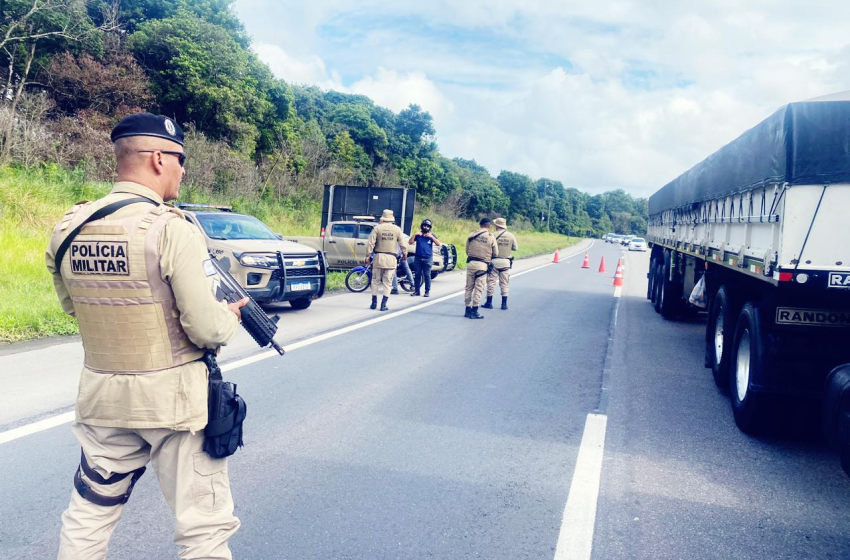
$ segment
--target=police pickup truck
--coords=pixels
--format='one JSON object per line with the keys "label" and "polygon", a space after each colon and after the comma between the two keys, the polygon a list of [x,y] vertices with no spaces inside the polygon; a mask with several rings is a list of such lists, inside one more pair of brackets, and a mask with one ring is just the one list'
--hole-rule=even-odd
{"label": "police pickup truck", "polygon": [[[316,250],[324,252],[330,269],[339,270],[347,270],[363,264],[367,256],[366,252],[369,238],[374,227],[378,224],[373,216],[354,216],[352,220],[329,222],[318,237],[284,237],[286,241],[310,247]],[[457,259],[456,248],[452,245],[443,244],[435,253],[431,273],[432,279],[441,273],[453,270]],[[408,245],[409,254],[411,258],[415,247]],[[404,243],[408,243],[409,237],[403,233]]]}
{"label": "police pickup truck", "polygon": [[254,217],[233,212],[231,207],[202,204],[177,204],[190,222],[198,226],[205,236],[209,252],[218,259],[227,258],[230,262],[230,273],[249,293],[259,303],[289,302],[294,309],[307,309],[314,300],[323,296],[327,285],[327,264],[322,252],[307,246],[285,240]]}

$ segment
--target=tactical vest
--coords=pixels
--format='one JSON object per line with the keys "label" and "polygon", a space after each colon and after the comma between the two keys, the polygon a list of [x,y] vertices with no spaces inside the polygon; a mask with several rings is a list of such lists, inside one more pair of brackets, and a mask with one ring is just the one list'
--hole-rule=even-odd
{"label": "tactical vest", "polygon": [[468,262],[481,262],[489,264],[493,256],[491,243],[492,239],[491,234],[486,231],[473,233],[469,236],[467,242],[467,252]]}
{"label": "tactical vest", "polygon": [[[115,374],[143,374],[171,368],[200,359],[205,352],[191,342],[180,324],[180,315],[170,286],[161,279],[160,240],[167,222],[182,217],[179,211],[164,205],[160,205],[119,219],[109,216],[86,225],[72,242],[61,264],[61,274],[72,300],[84,346],[86,367],[92,371]],[[86,204],[76,206],[67,212],[54,231],[55,247],[94,210]]]}
{"label": "tactical vest", "polygon": [[377,237],[374,252],[380,254],[385,254],[398,255],[399,251],[399,242],[400,238],[399,233],[400,230],[395,225],[388,223],[384,223],[374,227],[377,233]]}
{"label": "tactical vest", "polygon": [[496,236],[496,238],[498,249],[498,258],[509,259],[512,257],[512,248],[514,240],[514,236],[506,231],[508,230],[504,230]]}

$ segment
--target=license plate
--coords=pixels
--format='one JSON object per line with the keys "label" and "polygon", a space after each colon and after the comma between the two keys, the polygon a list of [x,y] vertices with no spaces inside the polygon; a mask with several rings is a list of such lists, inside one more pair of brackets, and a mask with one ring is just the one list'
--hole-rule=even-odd
{"label": "license plate", "polygon": [[300,282],[298,283],[292,283],[290,286],[290,291],[307,291],[311,290],[311,282]]}
{"label": "license plate", "polygon": [[850,273],[846,272],[830,272],[828,278],[828,288],[836,288],[845,289],[850,288]]}
{"label": "license plate", "polygon": [[850,327],[850,312],[844,311],[785,308],[779,307],[776,312],[776,323],[783,325],[812,326],[846,327]]}

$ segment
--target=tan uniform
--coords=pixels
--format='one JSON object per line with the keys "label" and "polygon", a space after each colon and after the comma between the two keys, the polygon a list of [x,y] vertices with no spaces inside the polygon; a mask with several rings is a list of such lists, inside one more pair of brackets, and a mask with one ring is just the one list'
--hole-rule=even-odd
{"label": "tan uniform", "polygon": [[516,238],[513,234],[505,229],[499,229],[495,236],[498,249],[498,255],[493,260],[493,269],[487,278],[487,292],[488,296],[494,296],[497,280],[500,288],[501,296],[506,297],[509,295],[509,291],[510,273],[512,265],[512,253],[518,249]]}
{"label": "tan uniform", "polygon": [[392,288],[392,284],[398,264],[398,256],[400,247],[403,258],[406,258],[407,248],[403,242],[401,229],[392,222],[383,222],[373,228],[368,242],[367,255],[375,253],[374,257],[372,274],[371,293],[374,296],[380,295],[388,297]]}
{"label": "tan uniform", "polygon": [[497,254],[497,247],[495,239],[486,228],[469,234],[466,244],[467,262],[467,277],[465,293],[465,307],[478,307],[485,289],[487,271],[492,260]]}
{"label": "tan uniform", "polygon": [[[180,558],[231,559],[227,541],[240,525],[233,511],[225,459],[212,459],[202,451],[203,429],[207,422],[208,373],[200,359],[205,349],[215,349],[231,340],[239,326],[235,315],[213,296],[215,277],[203,263],[209,257],[202,233],[184,219],[179,210],[166,206],[158,195],[143,185],[125,182],[116,184],[109,195],[93,203],[73,207],[56,227],[45,257],[63,310],[77,317],[85,351],[85,365],[81,374],[73,431],[81,445],[85,460],[98,478],[131,472],[151,462],[166,500],[177,517],[174,541],[181,547]],[[72,491],[71,503],[63,515],[59,559],[105,559],[109,539],[125,506],[100,506]],[[62,260],[60,276],[54,265],[55,252],[68,234],[94,211],[116,201],[141,196],[158,204],[131,204],[82,228]],[[95,492],[103,496],[122,495],[130,485],[131,478],[105,485],[84,473],[80,477]]]}

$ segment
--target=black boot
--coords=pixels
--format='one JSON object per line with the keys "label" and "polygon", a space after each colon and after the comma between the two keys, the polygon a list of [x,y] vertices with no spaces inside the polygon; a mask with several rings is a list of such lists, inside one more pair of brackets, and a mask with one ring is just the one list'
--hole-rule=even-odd
{"label": "black boot", "polygon": [[508,310],[508,306],[507,303],[508,297],[506,296],[502,296],[501,310]]}
{"label": "black boot", "polygon": [[424,294],[424,297],[430,297],[430,293],[427,289]]}
{"label": "black boot", "polygon": [[492,309],[493,307],[492,303],[493,299],[493,296],[487,296],[486,301],[481,307],[487,309]]}
{"label": "black boot", "polygon": [[484,316],[479,314],[478,307],[472,307],[470,312],[468,316],[471,319],[482,319],[486,318]]}
{"label": "black boot", "polygon": [[374,310],[377,309],[377,296],[372,296],[371,305],[370,304],[370,309]]}
{"label": "black boot", "polygon": [[412,297],[420,296],[421,295],[419,290],[418,289],[409,295]]}
{"label": "black boot", "polygon": [[398,295],[399,293],[398,289],[397,288],[393,288],[390,293],[393,295]]}
{"label": "black boot", "polygon": [[469,319],[471,311],[472,308],[468,306],[465,309],[465,313],[464,317]]}
{"label": "black boot", "polygon": [[388,311],[387,303],[388,299],[388,296],[383,296],[381,304],[380,311]]}

